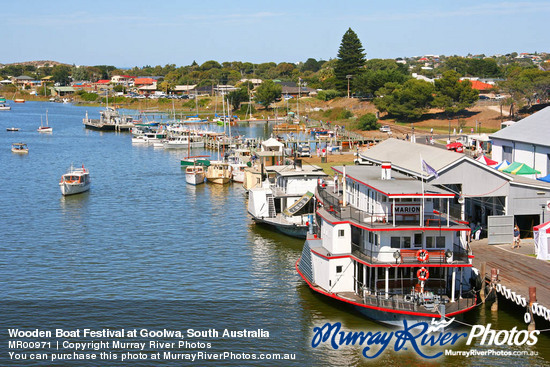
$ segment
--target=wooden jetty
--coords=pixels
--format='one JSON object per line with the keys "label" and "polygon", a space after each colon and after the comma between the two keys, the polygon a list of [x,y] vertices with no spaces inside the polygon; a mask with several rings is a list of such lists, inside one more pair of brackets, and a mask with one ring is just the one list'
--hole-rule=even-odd
{"label": "wooden jetty", "polygon": [[511,250],[509,245],[488,245],[486,239],[472,242],[471,246],[474,257],[473,265],[480,270],[481,277],[485,286],[481,295],[482,299],[492,291],[497,296],[491,309],[498,310],[498,299],[506,298],[520,307],[524,307],[530,316],[524,315],[524,321],[534,328],[534,322],[543,319],[550,322],[550,262],[538,260],[534,257],[527,255],[528,251]]}

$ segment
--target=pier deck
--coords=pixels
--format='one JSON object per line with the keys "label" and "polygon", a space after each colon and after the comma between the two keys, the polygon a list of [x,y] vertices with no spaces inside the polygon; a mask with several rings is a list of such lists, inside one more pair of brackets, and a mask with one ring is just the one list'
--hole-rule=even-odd
{"label": "pier deck", "polygon": [[534,253],[534,245],[533,240],[522,240],[521,248],[512,250],[510,244],[504,245],[488,245],[487,239],[471,242],[474,259],[473,265],[477,268],[481,270],[481,263],[486,262],[486,275],[490,278],[492,268],[498,269],[500,283],[515,292],[529,300],[529,287],[536,287],[536,294],[537,302],[547,308],[550,307],[550,262],[546,261],[538,260],[534,257],[529,255]]}

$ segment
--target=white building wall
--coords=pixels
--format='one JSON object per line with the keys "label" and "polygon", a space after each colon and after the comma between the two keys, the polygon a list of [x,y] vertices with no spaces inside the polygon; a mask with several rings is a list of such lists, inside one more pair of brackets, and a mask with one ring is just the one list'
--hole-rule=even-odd
{"label": "white building wall", "polygon": [[493,139],[492,159],[501,162],[503,159],[503,151],[502,146],[508,146],[513,148],[513,161],[527,164],[532,167],[541,172],[541,176],[545,176],[549,174],[548,167],[548,154],[550,154],[550,147],[536,145],[520,142],[515,142],[497,139]]}
{"label": "white building wall", "polygon": [[[324,289],[333,293],[338,292],[353,291],[353,282],[354,266],[353,262],[350,258],[334,259],[327,259],[314,254],[312,254],[313,270],[313,274],[315,281],[315,283]],[[338,267],[343,271],[337,274]]]}
{"label": "white building wall", "polygon": [[[333,225],[324,221],[321,231],[322,245],[330,254],[334,255],[343,254],[347,254],[351,253],[351,225],[346,223]],[[343,233],[343,236],[340,235]]]}
{"label": "white building wall", "polygon": [[256,217],[269,217],[269,206],[267,202],[267,194],[271,194],[271,190],[269,189],[256,188],[249,191],[248,210],[250,214]]}

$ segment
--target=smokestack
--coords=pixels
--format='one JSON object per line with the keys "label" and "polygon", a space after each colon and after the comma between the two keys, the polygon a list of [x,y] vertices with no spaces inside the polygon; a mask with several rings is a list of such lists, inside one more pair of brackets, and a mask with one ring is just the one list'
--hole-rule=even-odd
{"label": "smokestack", "polygon": [[391,163],[389,162],[383,162],[381,166],[381,179],[384,180],[391,180]]}

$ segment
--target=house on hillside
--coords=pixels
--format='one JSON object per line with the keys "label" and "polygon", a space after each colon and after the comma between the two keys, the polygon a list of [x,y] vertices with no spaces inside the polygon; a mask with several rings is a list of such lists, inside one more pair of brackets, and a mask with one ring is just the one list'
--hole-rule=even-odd
{"label": "house on hillside", "polygon": [[116,85],[122,85],[126,87],[130,87],[134,86],[134,81],[135,77],[127,75],[115,75],[111,77],[111,83],[112,83]]}

